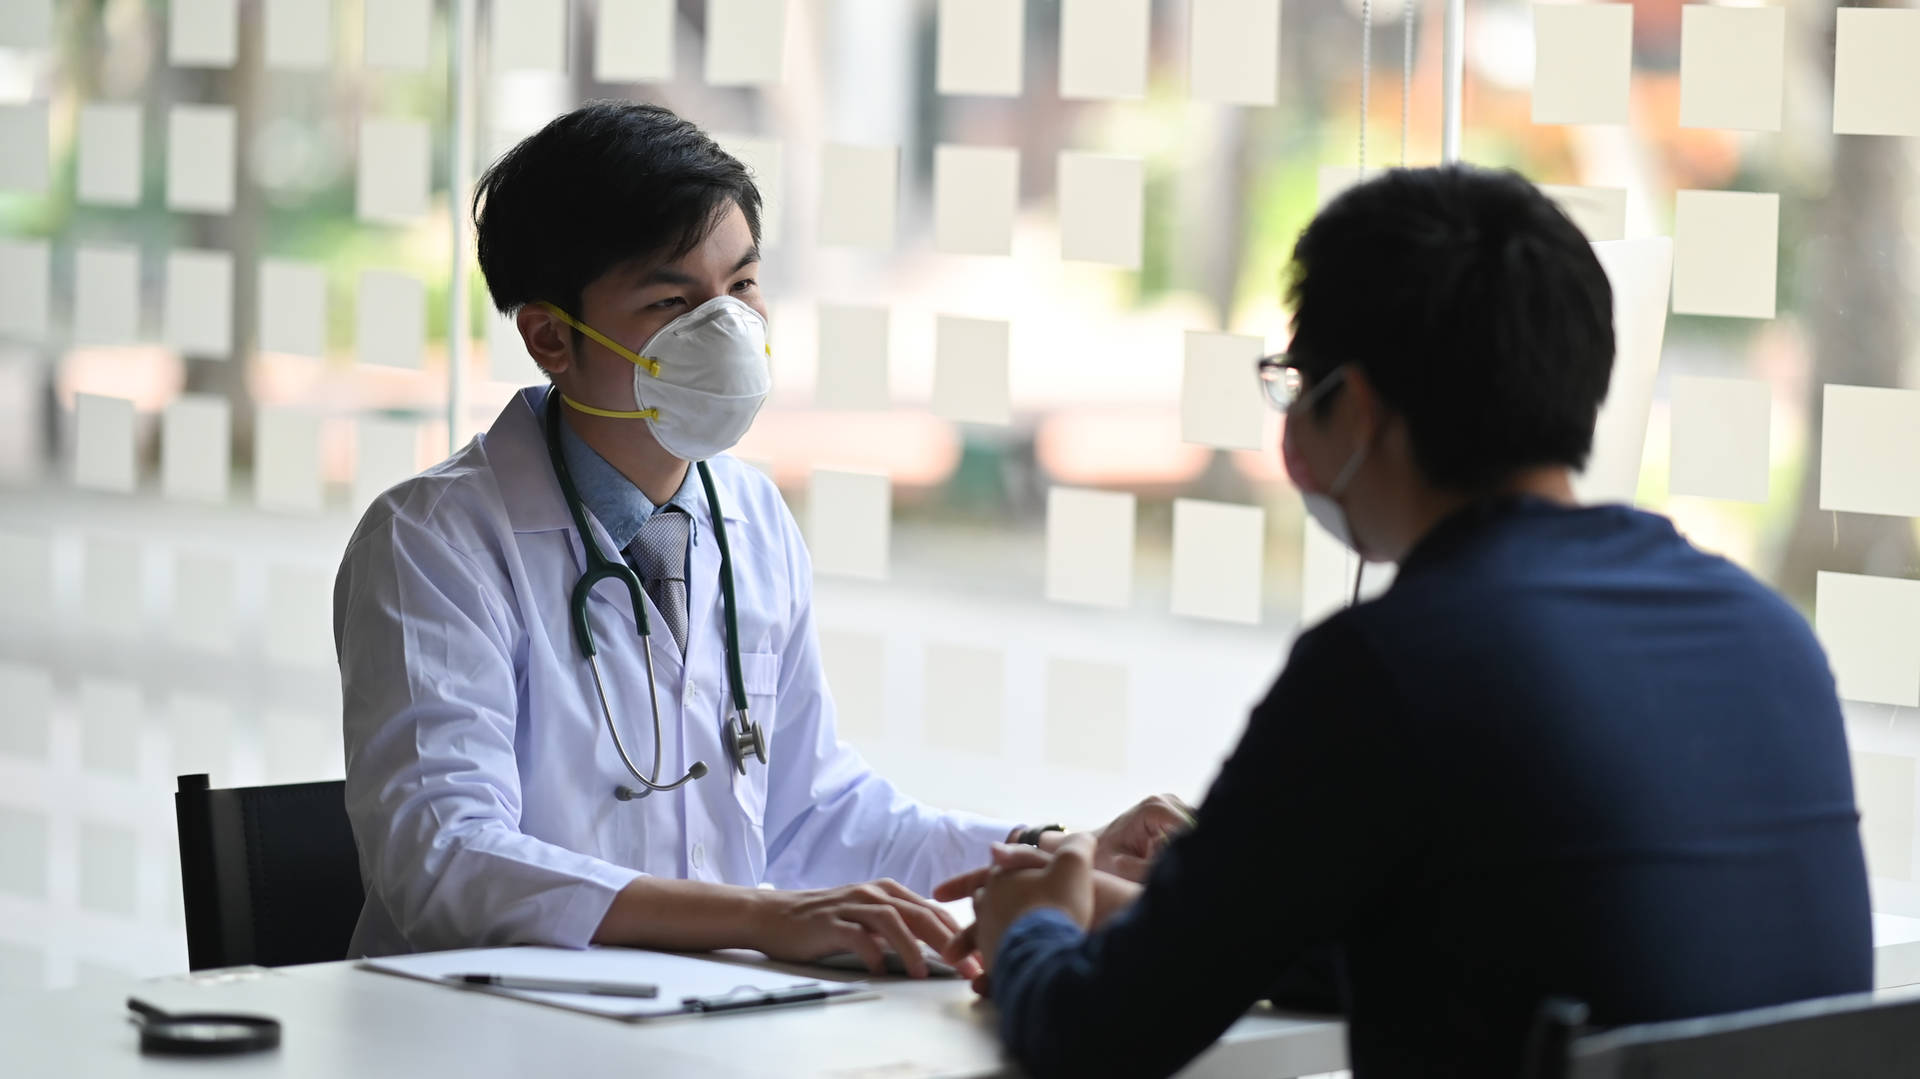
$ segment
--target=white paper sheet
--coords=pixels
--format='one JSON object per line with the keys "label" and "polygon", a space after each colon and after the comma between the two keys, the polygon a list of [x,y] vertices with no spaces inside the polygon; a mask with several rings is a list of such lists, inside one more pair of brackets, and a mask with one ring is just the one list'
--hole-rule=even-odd
{"label": "white paper sheet", "polygon": [[432,0],[380,0],[363,4],[363,39],[364,61],[367,67],[378,69],[422,70],[427,66],[432,19]]}
{"label": "white paper sheet", "polygon": [[45,627],[54,620],[52,597],[53,555],[51,542],[45,535],[11,531],[0,531],[0,595],[7,596],[7,602],[0,605],[0,623],[29,627]]}
{"label": "white paper sheet", "polygon": [[260,261],[259,294],[259,338],[261,350],[320,358],[326,355],[328,285],[325,271],[319,263],[297,260],[264,258]]}
{"label": "white paper sheet", "polygon": [[1259,624],[1263,591],[1265,515],[1260,507],[1177,498],[1174,504],[1172,590],[1171,609],[1173,614],[1251,625]]}
{"label": "white paper sheet", "polygon": [[264,26],[265,62],[269,69],[312,71],[325,71],[330,64],[334,31],[334,0],[266,0]]}
{"label": "white paper sheet", "polygon": [[124,919],[133,918],[137,911],[138,836],[131,830],[118,825],[83,818],[78,825],[78,904],[82,910]]}
{"label": "white paper sheet", "polygon": [[225,397],[205,394],[182,394],[167,406],[162,421],[162,492],[170,499],[223,505],[229,498],[230,404]]}
{"label": "white paper sheet", "polygon": [[1064,151],[1059,156],[1059,197],[1063,259],[1101,263],[1137,271],[1142,265],[1144,222],[1145,173],[1143,160],[1137,157]]}
{"label": "white paper sheet", "polygon": [[166,703],[167,724],[171,743],[169,770],[174,775],[206,773],[218,783],[233,770],[234,707],[225,697],[212,694],[185,692],[170,697]]}
{"label": "white paper sheet", "polygon": [[1632,62],[1633,10],[1629,3],[1536,3],[1534,7],[1535,60],[1532,100],[1532,121],[1537,124],[1596,124],[1623,125],[1629,123]]}
{"label": "white paper sheet", "polygon": [[784,81],[789,0],[709,0],[705,63],[707,83],[716,86],[776,86]]}
{"label": "white paper sheet", "polygon": [[131,208],[140,202],[143,167],[143,128],[140,104],[95,103],[82,106],[78,117],[76,164],[76,200],[83,203]]}
{"label": "white paper sheet", "polygon": [[1539,185],[1541,191],[1547,195],[1573,220],[1590,242],[1605,242],[1623,240],[1626,235],[1627,190],[1623,188],[1612,188],[1554,185]]}
{"label": "white paper sheet", "polygon": [[1049,766],[1086,769],[1116,775],[1126,772],[1131,734],[1131,676],[1126,665],[1053,657],[1047,662],[1044,758]]}
{"label": "white paper sheet", "polygon": [[264,644],[267,658],[276,663],[299,667],[324,668],[332,665],[335,660],[332,633],[332,594],[333,574],[324,568],[299,565],[277,564],[268,567],[266,587],[266,629]]}
{"label": "white paper sheet", "polygon": [[891,481],[885,474],[816,469],[812,474],[808,503],[808,541],[816,573],[882,581],[888,576],[891,521]]}
{"label": "white paper sheet", "polygon": [[1048,491],[1046,597],[1051,601],[1125,610],[1132,602],[1136,501],[1134,494],[1057,486]]}
{"label": "white paper sheet", "polygon": [[940,0],[938,15],[937,84],[940,94],[1018,97],[1022,93],[1024,56],[1025,0]]}
{"label": "white paper sheet", "polygon": [[144,590],[141,546],[127,535],[89,534],[82,541],[82,621],[88,633],[123,639],[138,637],[144,627]]}
{"label": "white paper sheet", "polygon": [[84,677],[79,681],[80,760],[82,769],[87,772],[129,779],[138,777],[140,761],[140,737],[143,726],[144,705],[140,687],[135,683],[118,679]]}
{"label": "white paper sheet", "polygon": [[50,163],[50,136],[48,106],[45,102],[0,105],[0,191],[36,195],[46,194],[49,187]]}
{"label": "white paper sheet", "polygon": [[1837,9],[1833,131],[1844,134],[1920,137],[1920,65],[1914,62],[1920,54],[1920,10],[1909,8],[1874,9],[1844,6]]}
{"label": "white paper sheet", "polygon": [[1769,493],[1771,394],[1768,384],[1760,380],[1675,376],[1671,386],[1670,493],[1758,503],[1766,501]]}
{"label": "white paper sheet", "polygon": [[1146,95],[1151,23],[1151,0],[1061,0],[1061,34],[1060,93],[1063,99],[1138,100]]}
{"label": "white paper sheet", "polygon": [[419,451],[421,428],[417,422],[377,416],[362,416],[356,424],[356,452],[353,491],[353,506],[361,512],[390,487],[414,475],[420,470]]}
{"label": "white paper sheet", "polygon": [[388,224],[412,224],[428,212],[430,193],[430,143],[427,123],[418,120],[369,118],[362,122],[357,168],[357,210],[360,220]]}
{"label": "white paper sheet", "polygon": [[1189,331],[1185,337],[1185,353],[1181,397],[1181,440],[1218,448],[1259,450],[1272,447],[1267,435],[1269,409],[1255,367],[1265,347],[1259,337]]}
{"label": "white paper sheet", "polygon": [[715,134],[714,138],[723,149],[747,166],[762,197],[762,250],[778,245],[782,237],[785,206],[783,156],[782,143],[776,139],[742,135]]}
{"label": "white paper sheet", "polygon": [[1191,96],[1197,101],[1237,105],[1270,106],[1278,102],[1281,24],[1279,0],[1191,0],[1190,71]]}
{"label": "white paper sheet", "polygon": [[8,703],[8,721],[0,724],[0,756],[45,763],[50,751],[54,692],[51,672],[45,668],[9,661],[0,661],[0,699]]}
{"label": "white paper sheet", "polygon": [[318,414],[290,406],[261,405],[256,419],[254,476],[256,504],[263,509],[292,512],[318,513],[323,505],[320,465],[321,420]]}
{"label": "white paper sheet", "polygon": [[1775,317],[1779,196],[1772,193],[1682,190],[1676,193],[1673,310],[1677,314],[1770,319]]}
{"label": "white paper sheet", "polygon": [[225,251],[176,249],[168,254],[166,266],[167,281],[163,317],[163,341],[187,357],[227,360],[232,356],[233,298],[233,255]]}
{"label": "white paper sheet", "polygon": [[1861,835],[1871,876],[1909,882],[1915,880],[1914,845],[1920,807],[1916,806],[1916,759],[1910,756],[1862,752],[1851,754],[1857,804],[1861,813]]}
{"label": "white paper sheet", "polygon": [[1734,7],[1692,3],[1683,7],[1680,75],[1680,126],[1685,127],[1720,128],[1754,131],[1777,131],[1781,129],[1786,26],[1784,7]]}
{"label": "white paper sheet", "polygon": [[941,750],[996,756],[1002,752],[1006,691],[1005,656],[1000,649],[931,642],[925,651],[923,737],[928,745]]}
{"label": "white paper sheet", "polygon": [[238,29],[238,0],[171,0],[168,6],[169,19],[168,60],[174,67],[230,68],[236,60]]}
{"label": "white paper sheet", "polygon": [[1815,621],[1817,633],[1830,658],[1841,698],[1855,701],[1920,708],[1920,580],[1820,572],[1816,580]]}
{"label": "white paper sheet", "polygon": [[818,311],[818,357],[815,404],[819,408],[833,410],[884,411],[891,406],[889,367],[890,311],[884,307],[862,307],[822,304]]}
{"label": "white paper sheet", "polygon": [[1009,379],[1011,327],[1008,322],[941,315],[936,319],[936,349],[932,409],[937,416],[958,422],[1004,426],[1011,422]]}
{"label": "white paper sheet", "polygon": [[48,819],[45,813],[0,804],[0,893],[35,901],[46,900],[49,857]]}
{"label": "white paper sheet", "polygon": [[567,68],[568,0],[491,0],[492,64],[496,72],[523,71],[564,72]]}
{"label": "white paper sheet", "polygon": [[935,149],[934,176],[935,248],[941,252],[953,254],[1004,256],[1011,255],[1019,185],[1019,150],[1011,148],[942,145]]}
{"label": "white paper sheet", "polygon": [[1637,492],[1647,427],[1666,327],[1668,290],[1672,277],[1673,244],[1661,237],[1592,245],[1609,278],[1613,294],[1616,349],[1608,394],[1597,419],[1593,451],[1586,470],[1574,480],[1575,491],[1582,502],[1617,502],[1631,504]]}
{"label": "white paper sheet", "polygon": [[612,83],[667,81],[674,77],[675,0],[600,0],[595,37],[594,77],[596,81]]}
{"label": "white paper sheet", "polygon": [[820,649],[835,708],[835,725],[840,738],[854,741],[877,739],[885,735],[887,723],[886,697],[887,671],[885,638],[882,633],[852,630],[821,629],[819,633]]}
{"label": "white paper sheet", "polygon": [[360,362],[373,365],[419,369],[423,366],[426,327],[425,284],[415,275],[396,271],[369,270],[361,272],[358,284],[356,314],[356,350]]}
{"label": "white paper sheet", "polygon": [[231,654],[235,646],[235,574],[232,560],[209,552],[179,551],[174,558],[169,628],[169,639],[182,647],[204,653],[219,655]]}
{"label": "white paper sheet", "polygon": [[53,0],[12,0],[7,9],[7,17],[0,20],[0,48],[28,50],[44,49],[51,43],[53,22]]}
{"label": "white paper sheet", "polygon": [[169,113],[167,156],[167,208],[174,211],[224,214],[232,212],[236,179],[235,114],[231,107],[214,105],[174,105]]}
{"label": "white paper sheet", "polygon": [[822,189],[818,240],[821,245],[884,251],[894,248],[898,211],[899,154],[898,147],[872,147],[831,144],[824,148]]}
{"label": "white paper sheet", "polygon": [[49,302],[51,283],[51,245],[44,240],[0,239],[0,339],[37,343],[47,340],[49,325]]}
{"label": "white paper sheet", "polygon": [[1821,456],[1820,509],[1911,517],[1920,515],[1920,391],[1882,388],[1829,385],[1824,388]]}
{"label": "white paper sheet", "polygon": [[75,405],[74,483],[81,488],[120,493],[132,493],[135,487],[136,469],[134,438],[134,408],[132,400],[89,394],[76,394]]}
{"label": "white paper sheet", "polygon": [[75,344],[122,345],[135,342],[139,336],[138,320],[141,307],[139,299],[139,253],[133,246],[82,245],[75,248],[75,294],[72,332]]}

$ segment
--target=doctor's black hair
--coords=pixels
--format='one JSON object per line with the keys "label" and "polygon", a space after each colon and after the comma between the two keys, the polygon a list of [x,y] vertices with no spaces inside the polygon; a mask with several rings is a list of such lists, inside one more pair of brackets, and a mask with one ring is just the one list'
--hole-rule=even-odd
{"label": "doctor's black hair", "polygon": [[1354,365],[1407,425],[1414,454],[1427,480],[1443,490],[1483,492],[1522,469],[1552,464],[1582,469],[1590,455],[1599,407],[1607,394],[1615,348],[1611,285],[1588,240],[1555,203],[1517,173],[1461,166],[1392,170],[1337,197],[1312,221],[1294,247],[1288,292],[1295,313],[1290,358],[1311,385],[1341,365]]}
{"label": "doctor's black hair", "polygon": [[478,260],[496,309],[505,314],[536,300],[558,304],[579,318],[582,290],[610,270],[637,259],[672,261],[686,255],[706,239],[731,205],[741,208],[756,244],[761,239],[761,195],[747,168],[692,123],[661,106],[620,101],[594,101],[557,118],[498,158],[477,182],[472,205]]}

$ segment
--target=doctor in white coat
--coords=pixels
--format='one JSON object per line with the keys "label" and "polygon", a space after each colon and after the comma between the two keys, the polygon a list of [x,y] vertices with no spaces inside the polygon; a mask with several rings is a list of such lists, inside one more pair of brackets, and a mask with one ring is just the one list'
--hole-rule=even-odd
{"label": "doctor in white coat", "polygon": [[[944,909],[920,897],[939,881],[984,863],[996,841],[1057,847],[1062,830],[931,809],[898,792],[835,735],[834,710],[815,637],[809,553],[775,486],[724,454],[746,431],[769,387],[764,301],[759,292],[759,196],[746,170],[691,124],[658,107],[600,102],[559,118],[505,155],[483,177],[475,203],[480,262],[497,306],[514,314],[527,350],[552,383],[516,393],[489,429],[444,463],[390,490],[369,509],[350,542],[335,584],[335,632],[344,693],[347,801],[369,893],[351,948],[362,955],[522,942],[580,946],[598,942],[680,949],[748,947],[793,960],[852,950],[876,970],[889,949],[923,975],[920,941],[942,949],[960,928]],[[1151,797],[1099,833],[1102,864],[1134,877],[1185,816],[1175,801]],[[640,612],[621,583],[606,579],[585,596],[586,618],[599,654],[588,663],[569,600],[590,563],[590,549],[632,569],[644,587]],[[749,726],[734,732],[721,542],[732,576],[739,680]],[[563,471],[578,494],[578,516],[563,492]]]}

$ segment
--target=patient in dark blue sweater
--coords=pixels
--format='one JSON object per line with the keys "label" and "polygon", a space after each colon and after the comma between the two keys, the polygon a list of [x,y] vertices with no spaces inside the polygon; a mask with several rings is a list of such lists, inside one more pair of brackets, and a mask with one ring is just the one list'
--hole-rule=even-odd
{"label": "patient in dark blue sweater", "polygon": [[[1391,590],[1304,633],[1199,810],[1197,825],[1162,853],[1143,889],[1093,875],[1079,846],[994,873],[978,896],[976,929],[1007,1046],[1032,1075],[1165,1075],[1179,1068],[1311,957],[1330,958],[1356,1076],[1515,1076],[1538,1004],[1550,995],[1584,1000],[1602,1025],[1696,1016],[1871,988],[1872,956],[1868,895],[1842,719],[1827,662],[1804,619],[1746,572],[1690,546],[1665,519],[1617,506],[1578,507],[1569,472],[1585,460],[1612,353],[1608,285],[1584,242],[1544,198],[1513,176],[1452,169],[1393,173],[1334,202],[1297,249],[1293,354],[1263,371],[1288,414],[1287,463],[1315,515],[1370,559],[1402,562]],[[1367,295],[1401,305],[1398,319],[1355,307],[1341,269],[1364,254],[1376,270]]]}

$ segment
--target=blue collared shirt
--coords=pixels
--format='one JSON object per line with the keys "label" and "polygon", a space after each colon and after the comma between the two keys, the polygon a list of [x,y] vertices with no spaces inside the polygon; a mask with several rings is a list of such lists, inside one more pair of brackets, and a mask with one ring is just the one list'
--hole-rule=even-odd
{"label": "blue collared shirt", "polygon": [[603,526],[617,549],[624,554],[646,519],[665,508],[674,507],[686,513],[690,522],[687,577],[689,597],[692,592],[690,565],[692,549],[699,543],[702,523],[705,518],[704,502],[698,493],[698,485],[691,482],[692,466],[679,489],[665,506],[657,506],[636,486],[574,432],[570,424],[560,424],[562,453],[584,506]]}

